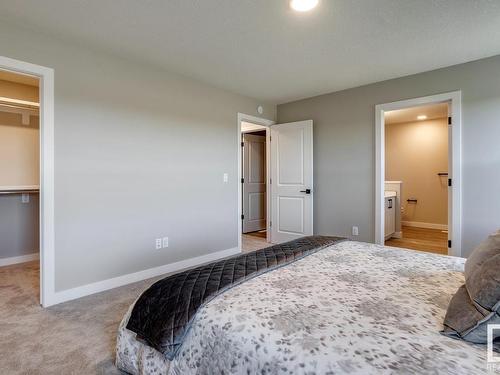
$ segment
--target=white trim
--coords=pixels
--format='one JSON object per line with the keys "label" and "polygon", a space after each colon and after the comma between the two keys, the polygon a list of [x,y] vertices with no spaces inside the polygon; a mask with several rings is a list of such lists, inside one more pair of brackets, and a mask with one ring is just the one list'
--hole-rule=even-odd
{"label": "white trim", "polygon": [[44,307],[49,305],[48,301],[53,301],[55,292],[55,266],[54,201],[54,70],[50,68],[0,56],[0,69],[7,70],[26,75],[39,77],[40,103],[40,279],[40,302]]}
{"label": "white trim", "polygon": [[452,92],[382,104],[375,106],[375,132],[376,136],[375,167],[376,172],[375,189],[375,242],[378,244],[383,244],[384,238],[384,212],[383,208],[385,177],[385,135],[384,112],[399,109],[441,102],[451,102],[452,131],[451,140],[451,152],[452,156],[451,165],[449,172],[454,184],[451,189],[452,194],[451,217],[451,232],[452,248],[448,250],[449,255],[461,256],[461,220],[462,216],[461,205],[461,188],[462,184],[461,175],[461,130],[462,126],[461,109],[461,90]]}
{"label": "white trim", "polygon": [[176,272],[220,259],[240,253],[239,248],[236,247],[213,253],[172,263],[125,275],[85,285],[55,293],[47,302],[49,306],[101,292],[158,276]]}
{"label": "white trim", "polygon": [[403,221],[400,223],[404,226],[422,228],[429,229],[433,229],[444,230],[444,231],[448,230],[448,225],[444,224],[430,223],[423,222],[407,221]]}
{"label": "white trim", "polygon": [[34,261],[39,259],[39,253],[38,252],[25,255],[13,257],[5,258],[0,258],[0,267],[16,264]]}
{"label": "white trim", "polygon": [[238,247],[241,252],[242,246],[242,236],[243,224],[241,219],[242,211],[242,187],[241,180],[243,171],[242,170],[242,161],[241,138],[242,140],[241,122],[248,122],[267,127],[266,128],[266,164],[267,162],[266,171],[266,198],[267,196],[266,206],[267,210],[266,215],[267,242],[272,242],[271,235],[271,231],[269,226],[271,217],[270,198],[270,188],[269,184],[270,174],[270,142],[271,140],[269,127],[275,124],[275,121],[269,120],[267,119],[241,113],[237,113],[237,144],[238,150],[237,154],[238,186],[238,214],[237,218],[238,222]]}

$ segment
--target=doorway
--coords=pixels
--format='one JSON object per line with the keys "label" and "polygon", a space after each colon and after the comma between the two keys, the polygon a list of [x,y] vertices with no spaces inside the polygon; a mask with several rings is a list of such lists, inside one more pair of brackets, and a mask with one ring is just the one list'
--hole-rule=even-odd
{"label": "doorway", "polygon": [[[40,274],[38,265],[40,246],[39,221],[39,191],[40,187],[39,162],[40,147],[39,106],[39,79],[33,76],[23,75],[8,70],[0,70],[0,279],[2,284],[13,284],[22,291],[27,285],[29,290],[37,294],[38,290],[30,288],[31,284],[38,284]],[[18,275],[17,280],[8,281],[13,273]],[[7,294],[10,289],[6,288]]]}
{"label": "doorway", "polygon": [[[5,168],[15,166],[1,176],[5,179],[0,182],[3,197],[9,197],[9,210],[17,210],[24,225],[11,229],[20,231],[13,242],[5,239],[13,233],[1,237],[9,252],[21,250],[23,254],[6,257],[10,260],[4,262],[5,268],[22,266],[21,262],[39,259],[28,271],[37,273],[32,281],[31,285],[39,285],[39,296],[33,296],[45,307],[57,303],[54,279],[54,73],[53,69],[0,56],[0,79],[2,79],[4,93],[0,95],[2,97],[3,121],[11,121],[7,130],[11,137],[16,137],[16,142],[10,144],[9,154],[8,158],[13,164]],[[15,222],[7,217],[6,222],[15,226]],[[30,93],[32,97],[21,97]],[[20,132],[22,136],[17,137]]]}
{"label": "doorway", "polygon": [[385,245],[443,254],[448,254],[448,224],[448,126],[449,102],[444,102],[384,112],[385,132]]}
{"label": "doorway", "polygon": [[239,204],[241,208],[239,232],[240,236],[240,248],[243,252],[254,251],[268,246],[271,240],[268,230],[269,216],[269,187],[268,180],[269,167],[270,127],[275,122],[250,116],[241,115],[239,121],[240,160],[239,165],[240,170],[239,175],[240,185],[239,194]]}
{"label": "doorway", "polygon": [[376,107],[376,161],[376,243],[422,251],[461,256],[460,174],[460,92],[449,93],[385,104]]}
{"label": "doorway", "polygon": [[[269,246],[270,243],[281,243],[313,234],[313,201],[314,197],[313,178],[313,120],[307,120],[282,124],[276,124],[272,121],[239,113],[238,118],[238,183],[238,244],[241,251],[250,251]],[[255,159],[261,167],[255,169],[255,175],[250,182],[258,182],[244,189],[245,181],[249,182],[248,168],[247,177],[244,176],[244,162],[252,160],[249,154],[245,159],[243,155],[253,149],[258,150],[260,156]],[[244,191],[255,196],[265,196],[265,200],[256,200],[253,208],[249,198],[244,195]],[[245,149],[245,136],[248,142],[255,142],[256,147]],[[244,240],[252,240],[252,244],[244,243]],[[245,222],[245,215],[250,215],[249,220]],[[265,146],[265,161],[262,152]],[[254,138],[265,136],[265,145],[262,138]],[[262,182],[265,174],[265,184]]]}

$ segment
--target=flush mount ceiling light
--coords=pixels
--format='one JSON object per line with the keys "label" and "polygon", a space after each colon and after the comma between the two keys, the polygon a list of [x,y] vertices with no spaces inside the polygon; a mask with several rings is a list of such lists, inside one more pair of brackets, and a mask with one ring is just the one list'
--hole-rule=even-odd
{"label": "flush mount ceiling light", "polygon": [[290,0],[290,7],[294,10],[300,12],[306,12],[311,10],[317,6],[319,2],[319,0]]}
{"label": "flush mount ceiling light", "polygon": [[417,118],[419,120],[426,120],[427,118],[427,116],[425,115],[418,115]]}

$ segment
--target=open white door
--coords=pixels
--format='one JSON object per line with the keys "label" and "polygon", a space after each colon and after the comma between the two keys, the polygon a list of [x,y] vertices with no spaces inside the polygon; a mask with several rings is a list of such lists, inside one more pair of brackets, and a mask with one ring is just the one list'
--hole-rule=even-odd
{"label": "open white door", "polygon": [[313,120],[308,120],[290,123],[271,125],[271,205],[272,209],[271,232],[271,242],[280,243],[313,234]]}
{"label": "open white door", "polygon": [[243,201],[243,233],[253,232],[266,229],[266,136],[248,134],[244,134],[243,137]]}

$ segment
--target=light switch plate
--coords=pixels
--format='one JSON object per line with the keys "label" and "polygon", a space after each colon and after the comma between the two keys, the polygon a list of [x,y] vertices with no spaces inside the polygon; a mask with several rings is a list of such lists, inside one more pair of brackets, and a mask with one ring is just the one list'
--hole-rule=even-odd
{"label": "light switch plate", "polygon": [[30,202],[30,198],[29,194],[25,193],[23,193],[22,196],[22,203],[28,203]]}
{"label": "light switch plate", "polygon": [[223,175],[223,179],[224,183],[227,183],[228,181],[228,173],[224,173]]}

